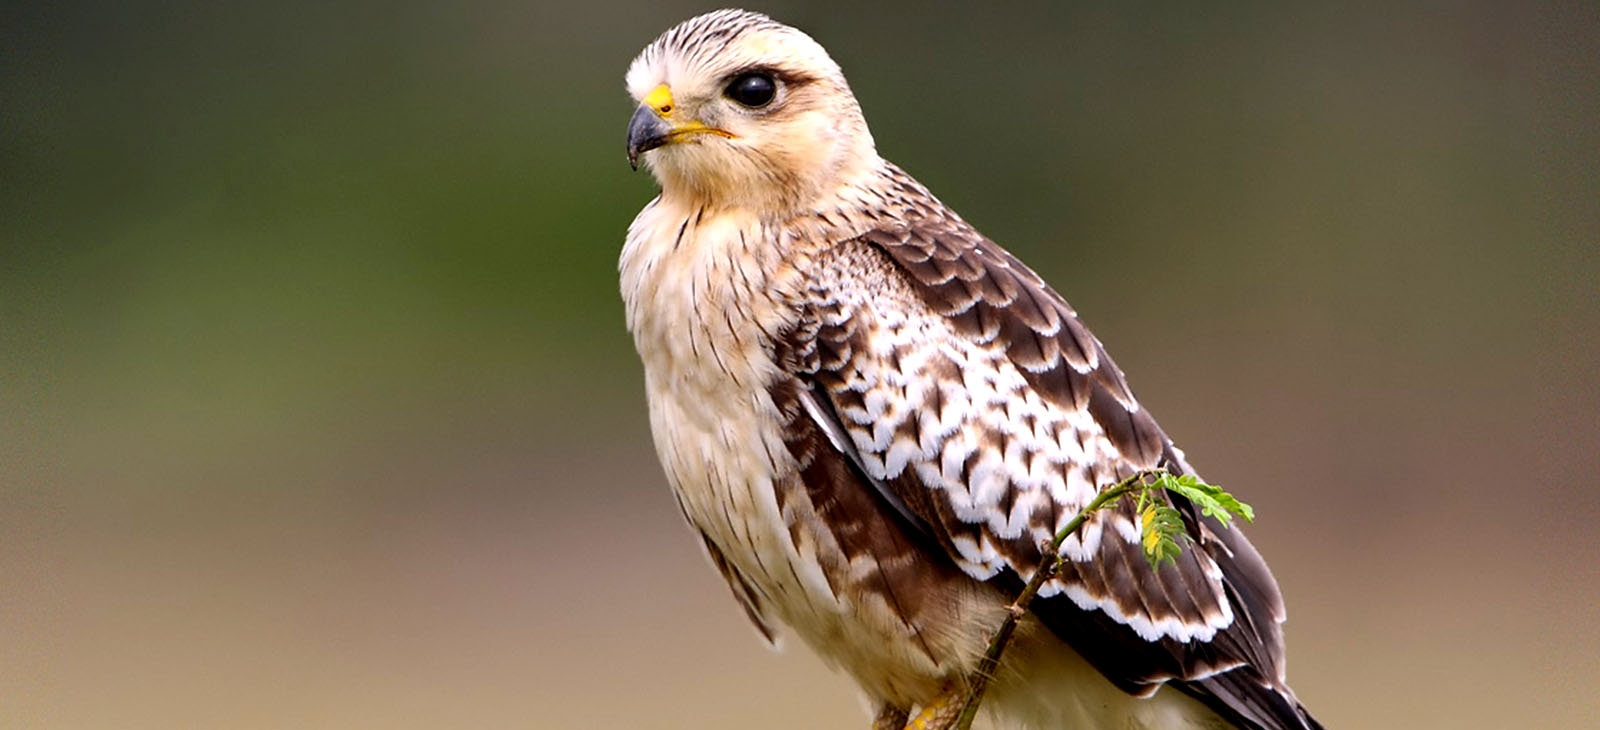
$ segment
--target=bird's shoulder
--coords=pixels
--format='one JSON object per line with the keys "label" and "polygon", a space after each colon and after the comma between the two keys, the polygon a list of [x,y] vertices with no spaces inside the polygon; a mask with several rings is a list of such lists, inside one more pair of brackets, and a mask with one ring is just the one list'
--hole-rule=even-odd
{"label": "bird's shoulder", "polygon": [[1084,412],[1098,424],[1133,469],[1153,468],[1170,455],[1168,440],[1152,417],[1138,405],[1125,376],[1066,300],[1029,266],[983,234],[898,167],[886,162],[868,197],[871,202],[847,216],[820,216],[835,227],[816,236],[821,242],[811,257],[806,286],[797,290],[802,316],[802,335],[831,329],[834,338],[879,336],[877,346],[889,343],[881,326],[923,325],[919,333],[990,352],[1015,369],[1048,408]]}

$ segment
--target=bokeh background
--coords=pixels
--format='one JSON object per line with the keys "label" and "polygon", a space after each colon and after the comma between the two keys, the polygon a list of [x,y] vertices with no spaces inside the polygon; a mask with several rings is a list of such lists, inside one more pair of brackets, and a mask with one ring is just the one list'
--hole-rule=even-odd
{"label": "bokeh background", "polygon": [[[614,266],[626,226],[655,185],[625,165],[622,74],[633,54],[666,27],[710,6],[679,2],[64,2],[0,8],[0,728],[864,728],[854,692],[799,645],[776,655],[761,646],[678,519],[650,447],[639,367],[623,324]],[[1600,182],[1600,5],[1496,3],[982,5],[774,2],[760,8],[811,31],[845,67],[885,153],[1067,293],[1201,471],[1258,507],[1252,537],[1272,562],[1290,601],[1291,679],[1330,728],[1600,728]]]}

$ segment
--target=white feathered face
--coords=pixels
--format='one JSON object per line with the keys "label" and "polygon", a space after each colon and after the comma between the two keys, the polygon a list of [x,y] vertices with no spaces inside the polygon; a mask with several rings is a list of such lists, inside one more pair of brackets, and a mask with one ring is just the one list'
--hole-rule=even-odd
{"label": "white feathered face", "polygon": [[685,195],[710,204],[792,208],[800,206],[875,160],[871,137],[841,71],[819,44],[803,33],[751,12],[719,11],[691,19],[660,36],[635,59],[627,75],[628,91],[639,104],[628,128],[628,159],[637,167],[641,158],[660,182],[665,196]]}

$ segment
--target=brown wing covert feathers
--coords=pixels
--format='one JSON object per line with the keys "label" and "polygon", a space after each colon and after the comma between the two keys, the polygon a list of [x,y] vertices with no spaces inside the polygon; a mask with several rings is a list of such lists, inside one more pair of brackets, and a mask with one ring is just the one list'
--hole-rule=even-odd
{"label": "brown wing covert feathers", "polygon": [[[787,356],[802,388],[816,386],[846,429],[865,473],[859,480],[879,485],[880,498],[906,505],[958,565],[972,576],[1018,587],[1042,562],[1038,547],[1102,487],[1148,467],[1188,472],[1188,465],[1129,390],[1124,376],[1062,298],[1021,262],[962,221],[908,181],[901,181],[905,208],[888,217],[895,225],[870,230],[826,254]],[[1042,594],[1036,613],[1119,686],[1146,695],[1165,681],[1264,728],[1303,715],[1281,681],[1281,597],[1264,564],[1247,541],[1183,504],[1196,549],[1185,550],[1176,561],[1153,570],[1143,556],[1131,504],[1100,513],[1063,551],[1071,558]]]}

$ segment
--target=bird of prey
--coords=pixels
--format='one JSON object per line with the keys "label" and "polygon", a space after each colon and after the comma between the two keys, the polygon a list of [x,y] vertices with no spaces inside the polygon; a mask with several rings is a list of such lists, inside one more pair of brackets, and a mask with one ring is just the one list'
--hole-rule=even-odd
{"label": "bird of prey", "polygon": [[[1186,459],[1132,394],[1122,373],[1064,300],[1032,270],[963,220],[902,169],[882,159],[842,70],[812,37],[760,14],[726,9],[689,19],[649,43],[627,70],[627,89],[638,104],[627,129],[628,160],[648,166],[662,189],[630,225],[619,266],[627,322],[643,364],[655,447],[682,512],[760,634],[775,642],[784,628],[857,683],[876,711],[875,728],[927,727],[950,715],[1010,600],[1046,559],[1040,547],[1103,487],[1150,468],[1191,475]],[[1184,520],[1189,543],[1175,561],[1153,568],[1143,555],[1132,505],[1101,512],[1061,548],[1067,562],[1031,605],[981,707],[991,726],[1046,730],[1102,728],[1318,729],[1285,681],[1281,593],[1261,556],[1237,529],[1226,529],[1179,496],[1167,496]]]}

